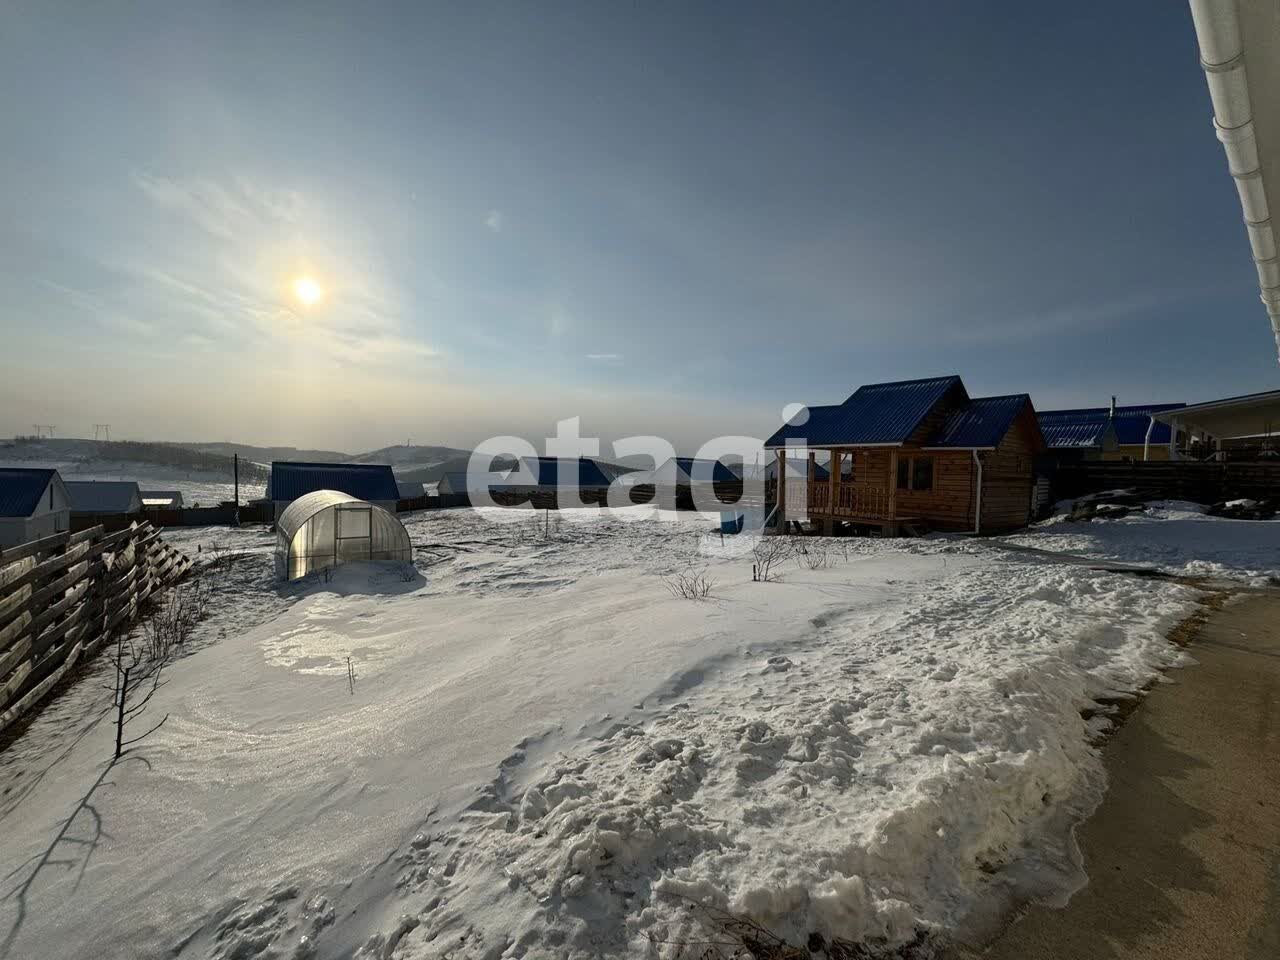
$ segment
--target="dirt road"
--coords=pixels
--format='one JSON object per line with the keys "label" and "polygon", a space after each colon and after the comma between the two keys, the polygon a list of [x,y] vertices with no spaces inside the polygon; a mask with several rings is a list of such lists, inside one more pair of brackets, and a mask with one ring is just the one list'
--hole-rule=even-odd
{"label": "dirt road", "polygon": [[983,951],[957,950],[955,958],[987,957],[996,960],[1102,960],[1122,958],[1275,960],[1280,954],[1280,593],[1238,596],[1194,631],[1189,651],[1199,664],[1170,672],[1171,683],[1158,686],[1104,748],[1111,786],[1102,805],[1078,833],[1090,882],[1061,910],[1034,905]]}

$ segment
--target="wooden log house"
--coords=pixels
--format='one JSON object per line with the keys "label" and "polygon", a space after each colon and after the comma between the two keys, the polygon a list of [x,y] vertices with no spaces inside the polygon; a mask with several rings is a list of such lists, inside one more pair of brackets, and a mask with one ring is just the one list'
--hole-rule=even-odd
{"label": "wooden log house", "polygon": [[[807,451],[810,467],[807,477],[789,479],[776,490],[779,512],[787,520],[810,520],[830,534],[841,525],[878,528],[888,535],[928,529],[992,533],[1024,527],[1033,516],[1034,459],[1046,446],[1028,394],[970,398],[959,376],[954,376],[864,385],[841,404],[806,408],[765,442],[782,464],[784,457]],[[829,459],[827,477],[817,480],[817,453],[825,451]]]}

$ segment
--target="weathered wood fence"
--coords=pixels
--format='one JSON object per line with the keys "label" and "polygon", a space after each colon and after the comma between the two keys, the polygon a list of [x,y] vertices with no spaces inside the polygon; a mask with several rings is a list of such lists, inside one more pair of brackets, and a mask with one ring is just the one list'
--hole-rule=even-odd
{"label": "weathered wood fence", "polygon": [[1154,498],[1189,500],[1205,504],[1238,498],[1266,499],[1280,497],[1280,463],[1226,461],[1205,463],[1180,461],[1154,462],[1093,461],[1059,466],[1052,480],[1053,496],[1060,499],[1127,487]]}
{"label": "weathered wood fence", "polygon": [[273,504],[268,503],[241,504],[238,511],[233,504],[224,504],[213,507],[189,507],[173,510],[152,509],[148,508],[134,514],[98,515],[72,515],[72,530],[75,531],[101,525],[109,532],[122,529],[134,522],[149,522],[155,527],[230,525],[238,518],[241,523],[272,522],[274,518]]}
{"label": "weathered wood fence", "polygon": [[67,673],[102,646],[115,632],[135,619],[143,602],[154,592],[184,576],[192,561],[163,541],[156,529],[146,522],[109,533],[100,525],[75,533],[62,533],[0,551],[0,731],[40,702]]}

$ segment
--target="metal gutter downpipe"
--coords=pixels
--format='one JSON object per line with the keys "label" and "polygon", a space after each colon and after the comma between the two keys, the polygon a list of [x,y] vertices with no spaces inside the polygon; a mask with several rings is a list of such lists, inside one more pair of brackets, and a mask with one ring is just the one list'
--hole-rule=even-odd
{"label": "metal gutter downpipe", "polygon": [[975,535],[980,534],[982,497],[983,466],[977,449],[971,449],[972,458],[976,466],[977,477],[975,503],[975,523],[973,532]]}
{"label": "metal gutter downpipe", "polygon": [[1144,440],[1144,462],[1149,461],[1150,444],[1156,422],[1155,416],[1151,416]]}
{"label": "metal gutter downpipe", "polygon": [[1201,65],[1205,73],[1214,110],[1214,127],[1227,155],[1228,165],[1239,195],[1261,289],[1261,299],[1267,309],[1278,351],[1280,347],[1280,261],[1257,149],[1243,44],[1240,35],[1236,0],[1189,0],[1199,46]]}

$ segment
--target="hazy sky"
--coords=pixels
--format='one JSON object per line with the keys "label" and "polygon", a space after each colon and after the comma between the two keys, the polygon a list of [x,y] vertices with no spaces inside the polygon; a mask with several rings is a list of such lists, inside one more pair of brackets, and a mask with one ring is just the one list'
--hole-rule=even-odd
{"label": "hazy sky", "polygon": [[[1197,56],[1189,9],[1179,2],[564,3],[0,3],[0,436],[50,422],[65,437],[110,421],[115,437],[220,440],[367,449],[398,441],[468,445],[496,432],[542,437],[556,418],[580,415],[587,434],[663,433],[687,450],[716,432],[768,435],[787,401],[837,402],[863,382],[959,372],[973,393],[1028,391],[1039,406],[1205,399],[1277,386],[1273,343]],[[314,276],[326,296],[308,309],[291,294],[297,276]]]}

